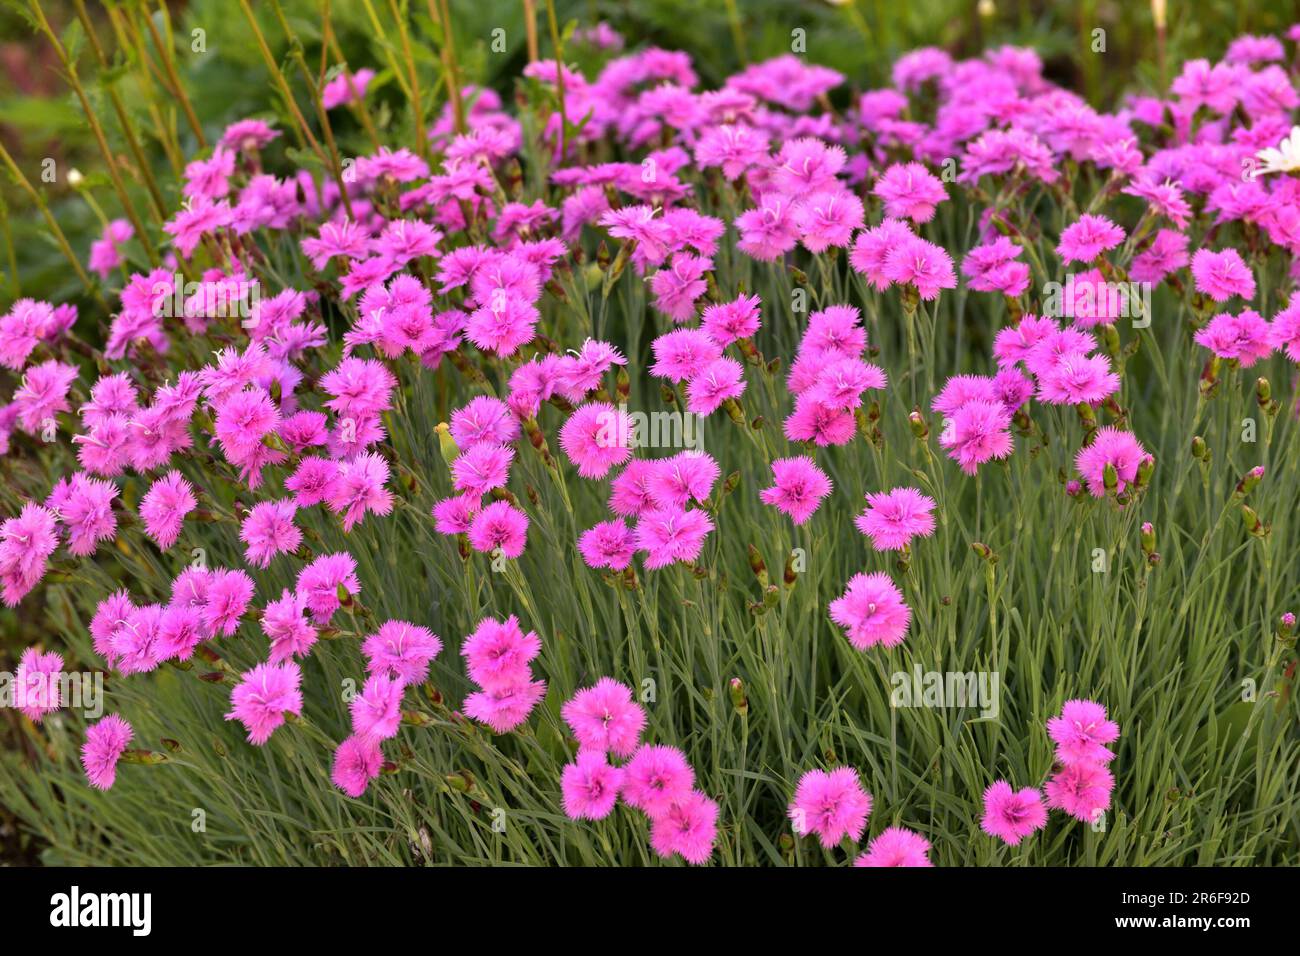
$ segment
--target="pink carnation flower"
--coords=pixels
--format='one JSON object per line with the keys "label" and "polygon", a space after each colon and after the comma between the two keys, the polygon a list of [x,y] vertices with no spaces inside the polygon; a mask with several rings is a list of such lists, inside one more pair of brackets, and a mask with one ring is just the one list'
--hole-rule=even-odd
{"label": "pink carnation flower", "polygon": [[802,776],[788,810],[795,832],[800,835],[816,834],[824,848],[830,849],[846,837],[855,841],[860,838],[872,806],[872,796],[862,787],[855,769],[841,766],[831,771],[810,770]]}
{"label": "pink carnation flower", "polygon": [[383,755],[378,741],[373,738],[355,735],[347,738],[336,748],[331,771],[331,780],[339,789],[350,797],[357,798],[364,794],[371,780],[377,778],[383,766]]}
{"label": "pink carnation flower", "polygon": [[929,222],[934,217],[937,205],[948,197],[942,182],[918,162],[903,164],[894,164],[887,168],[873,188],[873,193],[884,201],[886,216],[910,219],[917,223]]}
{"label": "pink carnation flower", "polygon": [[300,688],[301,673],[297,664],[291,661],[278,664],[262,663],[243,674],[241,682],[234,688],[231,695],[232,709],[226,716],[226,720],[238,720],[248,729],[248,741],[257,745],[265,744],[274,730],[284,723],[286,713],[300,717],[303,702]]}
{"label": "pink carnation flower", "polygon": [[430,663],[442,650],[442,641],[427,628],[399,620],[390,620],[379,626],[377,632],[367,636],[361,645],[368,662],[368,671],[372,674],[386,675],[403,684],[421,684],[428,676]]}
{"label": "pink carnation flower", "polygon": [[1134,479],[1143,460],[1149,457],[1145,449],[1131,433],[1111,426],[1104,426],[1095,433],[1091,443],[1079,451],[1076,457],[1076,465],[1084,478],[1090,494],[1094,497],[1103,497],[1106,493],[1104,476],[1107,464],[1113,466],[1118,477],[1117,491],[1122,492]]}
{"label": "pink carnation flower", "polygon": [[674,804],[688,797],[694,786],[694,773],[685,756],[679,749],[670,746],[645,744],[640,747],[624,767],[622,796],[628,805],[641,810],[653,819],[662,815]]}
{"label": "pink carnation flower", "polygon": [[716,824],[719,809],[717,803],[698,791],[693,791],[674,803],[661,815],[652,819],[650,843],[655,852],[665,859],[677,853],[690,863],[703,864],[712,853],[717,831]]}
{"label": "pink carnation flower", "polygon": [[472,548],[481,553],[490,553],[499,548],[504,557],[514,559],[523,554],[526,546],[529,520],[526,514],[508,501],[496,501],[479,510],[471,520],[468,532],[469,541]]}
{"label": "pink carnation flower", "polygon": [[561,777],[562,802],[565,814],[573,820],[583,819],[596,820],[606,818],[614,809],[624,781],[624,770],[610,765],[604,753],[596,750],[580,750],[573,762],[564,766]]}
{"label": "pink carnation flower", "polygon": [[899,827],[888,827],[871,841],[866,852],[856,858],[853,865],[857,867],[932,867],[928,854],[931,846],[928,840],[913,831]]}
{"label": "pink carnation flower", "polygon": [[998,780],[989,786],[984,793],[984,813],[980,827],[988,834],[999,838],[1011,846],[1017,846],[1025,837],[1044,826],[1047,820],[1047,810],[1043,803],[1042,793],[1033,788],[1024,788],[1016,792],[1006,780]]}
{"label": "pink carnation flower", "polygon": [[905,549],[914,536],[928,537],[933,533],[935,522],[932,513],[936,503],[932,499],[913,488],[897,488],[888,492],[867,494],[868,509],[854,520],[858,529],[871,540],[874,548],[881,551]]}
{"label": "pink carnation flower", "polygon": [[1255,311],[1246,308],[1236,315],[1226,314],[1215,315],[1206,326],[1195,333],[1194,340],[1220,357],[1236,361],[1244,368],[1249,368],[1261,359],[1267,358],[1274,349],[1275,333],[1268,323]]}
{"label": "pink carnation flower", "polygon": [[1236,294],[1248,300],[1254,297],[1256,287],[1253,275],[1236,250],[1231,248],[1216,252],[1202,248],[1192,256],[1191,265],[1196,290],[1208,296],[1216,302],[1224,302]]}
{"label": "pink carnation flower", "polygon": [[609,677],[603,677],[592,687],[577,691],[561,708],[561,715],[573,732],[581,747],[627,757],[637,749],[646,720],[645,712],[633,699],[631,689]]}
{"label": "pink carnation flower", "polygon": [[808,456],[775,459],[772,464],[774,486],[760,491],[760,497],[763,502],[777,508],[791,517],[795,525],[803,525],[818,508],[822,500],[832,492],[832,481]]}
{"label": "pink carnation flower", "polygon": [[577,467],[580,475],[585,478],[603,478],[613,467],[625,463],[631,457],[630,442],[632,431],[632,421],[626,413],[607,403],[596,402],[580,406],[561,427],[559,441],[564,452]]}
{"label": "pink carnation flower", "polygon": [[301,545],[302,533],[293,522],[297,507],[293,500],[262,501],[254,506],[243,520],[240,531],[240,539],[246,543],[245,556],[249,563],[260,568],[267,568],[275,555],[293,552]]}
{"label": "pink carnation flower", "polygon": [[1049,719],[1047,725],[1049,737],[1055,742],[1057,759],[1064,764],[1084,763],[1105,764],[1114,759],[1115,753],[1103,745],[1117,740],[1121,732],[1117,724],[1107,718],[1105,707],[1092,701],[1075,699],[1065,702],[1060,715]]}
{"label": "pink carnation flower", "polygon": [[860,651],[878,644],[888,648],[902,643],[909,625],[911,614],[901,592],[886,573],[858,573],[849,579],[844,595],[830,602],[829,608],[831,619],[846,630],[851,644]]}
{"label": "pink carnation flower", "polygon": [[141,500],[139,514],[144,523],[146,532],[162,550],[168,550],[176,542],[182,528],[184,517],[196,508],[195,492],[191,483],[175,470],[168,472],[152,484]]}
{"label": "pink carnation flower", "polygon": [[1047,806],[1063,810],[1078,820],[1088,823],[1094,822],[1110,805],[1110,796],[1115,784],[1113,775],[1103,766],[1094,763],[1083,762],[1066,765],[1047,781],[1045,787]]}
{"label": "pink carnation flower", "polygon": [[88,727],[85,742],[81,749],[81,762],[91,785],[97,789],[108,790],[115,784],[117,764],[133,734],[132,726],[119,715],[113,714]]}
{"label": "pink carnation flower", "polygon": [[1063,263],[1079,262],[1090,263],[1103,253],[1119,245],[1125,238],[1124,230],[1104,216],[1085,214],[1062,231],[1057,251]]}

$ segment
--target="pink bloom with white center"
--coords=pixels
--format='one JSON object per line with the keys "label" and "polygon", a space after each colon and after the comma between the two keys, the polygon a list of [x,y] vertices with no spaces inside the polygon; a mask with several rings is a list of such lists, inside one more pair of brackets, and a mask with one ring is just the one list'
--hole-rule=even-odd
{"label": "pink bloom with white center", "polygon": [[734,224],[740,234],[737,248],[756,260],[762,262],[774,261],[794,248],[798,241],[800,232],[792,201],[782,194],[772,193],[763,195],[758,208],[747,210],[737,217]]}
{"label": "pink bloom with white center", "polygon": [[249,742],[258,745],[265,744],[273,732],[284,723],[286,713],[300,717],[302,708],[302,695],[300,689],[301,673],[297,664],[291,661],[279,664],[263,663],[244,673],[241,681],[233,690],[231,696],[232,710],[225,716],[227,720],[238,720],[246,726]]}
{"label": "pink bloom with white center", "polygon": [[582,533],[578,542],[579,551],[588,566],[594,568],[607,568],[617,571],[625,570],[631,563],[636,547],[634,532],[622,520],[612,520],[599,523]]}
{"label": "pink bloom with white center", "polygon": [[343,595],[349,599],[360,592],[361,587],[356,575],[356,561],[347,553],[333,553],[319,556],[300,571],[297,580],[297,591],[305,597],[308,608],[317,624],[326,624],[341,605]]}
{"label": "pink bloom with white center", "polygon": [[937,205],[947,199],[947,194],[942,182],[918,162],[903,164],[896,163],[887,168],[875,184],[872,192],[884,201],[886,216],[910,219],[917,223],[929,222],[934,217]]}
{"label": "pink bloom with white center", "polygon": [[773,460],[772,466],[774,485],[760,492],[760,497],[763,502],[777,508],[791,517],[795,525],[803,525],[818,508],[822,500],[832,492],[832,481],[809,457],[800,456]]}
{"label": "pink bloom with white center", "polygon": [[890,251],[914,240],[916,236],[902,219],[886,218],[877,226],[863,231],[856,239],[850,257],[850,264],[853,269],[866,277],[869,285],[878,291],[886,289],[894,280],[890,275],[886,263]]}
{"label": "pink bloom with white center", "polygon": [[329,486],[327,501],[330,510],[343,516],[343,527],[345,532],[349,531],[369,512],[381,515],[389,515],[393,506],[394,496],[384,487],[389,478],[389,467],[387,461],[377,453],[364,453],[339,465],[338,472]]}
{"label": "pink bloom with white center", "polygon": [[1011,415],[1000,401],[975,400],[965,403],[952,414],[940,436],[940,443],[966,474],[975,476],[979,465],[992,459],[1006,458],[1011,452],[1014,443],[1009,431]]}
{"label": "pink bloom with white center", "polygon": [[67,483],[64,492],[52,494],[49,503],[69,532],[68,550],[71,555],[84,556],[93,553],[99,541],[113,538],[118,527],[112,504],[118,494],[118,488],[111,482],[78,474]]}
{"label": "pink bloom with white center", "polygon": [[1055,742],[1057,759],[1064,764],[1084,763],[1105,764],[1113,760],[1116,754],[1104,745],[1117,740],[1120,734],[1119,726],[1113,721],[1108,719],[1105,707],[1093,701],[1076,699],[1065,702],[1060,715],[1050,718],[1047,723],[1049,737]]}
{"label": "pink bloom with white center", "polygon": [[293,522],[298,507],[292,499],[276,501],[264,501],[254,505],[243,520],[240,531],[240,538],[246,545],[245,557],[253,566],[266,569],[275,555],[292,552],[302,543],[302,533]]}
{"label": "pink bloom with white center", "polygon": [[861,785],[857,771],[849,767],[840,767],[830,771],[810,770],[802,776],[788,810],[795,832],[801,836],[816,834],[824,848],[829,850],[845,838],[855,841],[860,838],[872,807],[872,796]]}
{"label": "pink bloom with white center", "polygon": [[381,625],[377,632],[366,637],[361,647],[368,661],[368,671],[372,674],[386,675],[403,684],[421,684],[428,676],[430,663],[442,650],[442,641],[427,628],[398,620],[390,620]]}
{"label": "pink bloom with white center", "polygon": [[641,515],[636,528],[637,549],[646,551],[645,568],[652,569],[664,567],[675,562],[692,563],[698,558],[706,537],[714,528],[713,522],[705,512],[695,509],[684,509],[671,505],[667,507],[656,508]]}
{"label": "pink bloom with white center", "polygon": [[481,553],[490,553],[499,548],[502,556],[513,559],[523,554],[526,546],[529,520],[526,514],[508,501],[496,501],[483,508],[474,515],[467,533],[471,547]]}
{"label": "pink bloom with white center", "polygon": [[602,677],[594,686],[577,691],[561,708],[561,716],[570,728],[581,747],[614,754],[620,757],[628,757],[637,749],[646,720],[645,711],[634,701],[631,689],[609,677]]}
{"label": "pink bloom with white center", "polygon": [[404,684],[384,674],[376,674],[367,679],[360,693],[353,697],[349,705],[354,733],[359,736],[380,740],[387,739],[395,735],[401,720],[401,706]]}
{"label": "pink bloom with white center", "polygon": [[497,691],[478,691],[465,698],[463,708],[466,715],[484,723],[497,733],[506,733],[523,723],[528,715],[545,694],[546,681],[529,681]]}
{"label": "pink bloom with white center", "polygon": [[1057,251],[1063,263],[1083,262],[1088,264],[1105,252],[1118,246],[1125,238],[1125,231],[1104,216],[1085,214],[1062,231]]}
{"label": "pink bloom with white center", "polygon": [[887,648],[896,646],[904,640],[910,621],[911,613],[900,591],[887,574],[875,572],[870,574],[860,573],[850,578],[844,594],[830,603],[829,607],[831,619],[846,630],[850,643],[859,650],[865,650],[878,644]]}
{"label": "pink bloom with white center", "polygon": [[687,387],[687,410],[693,414],[703,416],[710,415],[726,402],[739,397],[745,391],[746,383],[741,362],[726,356],[713,361],[689,380]]}
{"label": "pink bloom with white center", "polygon": [[1076,457],[1076,465],[1086,482],[1090,494],[1094,497],[1102,497],[1106,494],[1104,474],[1107,465],[1114,466],[1118,480],[1117,491],[1121,492],[1133,481],[1142,462],[1150,456],[1138,440],[1129,432],[1110,426],[1105,426],[1097,430],[1091,443],[1079,451]]}
{"label": "pink bloom with white center", "polygon": [[936,504],[932,499],[913,488],[903,487],[888,492],[867,494],[868,509],[854,520],[858,529],[871,540],[875,550],[903,550],[915,536],[928,537],[934,532],[935,522],[932,512]]}
{"label": "pink bloom with white center", "polygon": [[628,461],[631,457],[630,440],[632,432],[632,421],[627,413],[607,403],[596,402],[579,406],[561,428],[559,440],[563,451],[577,467],[580,475],[585,478],[603,478],[613,468]]}
{"label": "pink bloom with white center", "polygon": [[1236,294],[1248,300],[1254,297],[1256,288],[1252,272],[1235,249],[1230,248],[1217,252],[1202,248],[1192,256],[1191,265],[1196,290],[1208,296],[1216,302],[1225,302]]}
{"label": "pink bloom with white center", "polygon": [[1083,404],[1096,405],[1120,389],[1120,377],[1112,371],[1109,359],[1103,355],[1087,355],[1077,352],[1068,352],[1058,357],[1049,367],[1036,369],[1039,378],[1037,396],[1041,401],[1051,404]]}
{"label": "pink bloom with white center", "polygon": [[737,341],[751,338],[760,328],[760,312],[761,298],[756,295],[750,296],[742,295],[734,301],[706,306],[703,311],[701,327],[721,349]]}
{"label": "pink bloom with white center", "polygon": [[832,246],[847,247],[850,243],[854,230],[862,228],[864,212],[861,200],[849,190],[839,189],[834,191],[813,194],[799,202],[794,211],[794,218],[800,233],[800,241],[809,252],[820,253]]}
{"label": "pink bloom with white center", "polygon": [[18,516],[5,520],[0,526],[0,585],[4,605],[14,607],[36,585],[44,574],[47,561],[58,545],[56,518],[51,512],[34,503],[28,502]]}
{"label": "pink bloom with white center", "polygon": [[921,299],[931,301],[939,297],[940,290],[956,288],[956,279],[951,258],[943,248],[918,237],[914,237],[892,248],[886,253],[883,274],[889,281],[899,284],[909,284],[915,287]]}
{"label": "pink bloom with white center", "polygon": [[695,317],[696,313],[695,301],[707,290],[708,284],[704,277],[713,267],[711,259],[686,253],[675,253],[668,267],[659,269],[649,279],[650,288],[654,295],[654,307],[677,322],[684,322]]}

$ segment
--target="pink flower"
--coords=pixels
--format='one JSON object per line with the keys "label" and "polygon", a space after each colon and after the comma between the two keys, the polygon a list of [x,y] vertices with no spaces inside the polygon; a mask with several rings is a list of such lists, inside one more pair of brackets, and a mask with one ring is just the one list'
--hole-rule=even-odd
{"label": "pink flower", "polygon": [[889,249],[885,256],[883,274],[890,282],[913,285],[922,299],[931,301],[937,298],[941,289],[956,288],[956,279],[950,255],[941,247],[915,236]]}
{"label": "pink flower", "polygon": [[1104,216],[1085,214],[1062,231],[1057,251],[1063,263],[1081,262],[1090,263],[1106,251],[1118,246],[1125,238],[1124,230]]}
{"label": "pink flower", "polygon": [[514,458],[514,451],[507,446],[490,444],[483,442],[472,446],[452,462],[451,468],[454,486],[457,491],[481,497],[496,488],[504,487],[508,480],[510,468]]}
{"label": "pink flower", "polygon": [[689,796],[694,786],[694,773],[685,756],[679,749],[670,746],[646,744],[640,747],[624,767],[622,795],[628,805],[641,810],[653,819],[665,813],[671,805]]}
{"label": "pink flower", "polygon": [[627,413],[607,403],[594,402],[579,406],[561,428],[559,439],[561,447],[569,458],[578,468],[579,475],[585,478],[603,478],[614,467],[628,461],[631,457],[630,442],[633,424]]}
{"label": "pink flower", "polygon": [[261,626],[271,643],[269,657],[270,663],[280,663],[295,656],[302,657],[306,655],[317,640],[317,630],[306,619],[307,600],[303,595],[285,589],[280,600],[268,602],[262,613]]}
{"label": "pink flower", "polygon": [[86,740],[81,749],[81,762],[91,785],[97,789],[108,790],[114,785],[116,777],[116,767],[133,734],[132,726],[118,715],[112,714],[87,728]]}
{"label": "pink flower", "polygon": [[1273,318],[1270,328],[1270,340],[1274,348],[1285,353],[1292,362],[1300,363],[1300,298],[1299,296]]}
{"label": "pink flower", "polygon": [[980,827],[988,834],[999,838],[1011,846],[1016,846],[1027,836],[1046,825],[1047,811],[1043,804],[1042,794],[1034,788],[1024,788],[1015,792],[1006,780],[998,780],[989,786],[984,793],[984,813]]}
{"label": "pink flower", "polygon": [[795,832],[801,836],[816,834],[824,848],[830,849],[846,837],[855,841],[860,838],[872,807],[872,796],[862,787],[856,770],[849,767],[840,767],[828,772],[819,769],[806,772],[801,778],[788,810]]}
{"label": "pink flower", "polygon": [[1204,248],[1199,250],[1192,256],[1191,265],[1196,290],[1207,295],[1216,302],[1224,302],[1236,294],[1246,299],[1253,299],[1256,288],[1253,275],[1236,250],[1231,248],[1216,253]]}
{"label": "pink flower", "polygon": [[890,251],[911,242],[916,236],[902,219],[886,218],[877,226],[859,233],[850,256],[850,265],[856,271],[864,275],[870,285],[878,291],[884,291],[893,281],[885,264]]}
{"label": "pink flower", "polygon": [[473,693],[465,699],[463,707],[465,714],[488,725],[495,733],[504,734],[522,724],[536,704],[546,693],[546,681],[525,682],[497,691],[481,691]]}
{"label": "pink flower", "polygon": [[340,105],[360,101],[364,98],[368,85],[375,75],[374,71],[366,67],[353,73],[343,72],[331,79],[321,90],[322,105],[327,110],[333,109]]}
{"label": "pink flower", "polygon": [[1038,397],[1041,401],[1052,404],[1083,404],[1096,405],[1119,390],[1120,384],[1119,376],[1111,370],[1109,359],[1103,355],[1086,355],[1080,352],[1068,352],[1059,356],[1048,366],[1038,368]]}
{"label": "pink flower", "polygon": [[811,386],[800,395],[827,408],[835,410],[854,410],[862,404],[861,394],[867,390],[883,390],[887,385],[886,373],[876,365],[862,361],[857,358],[834,358],[834,352],[827,352],[818,358],[821,369]]}
{"label": "pink flower", "polygon": [[383,674],[376,674],[367,679],[361,692],[351,699],[350,708],[354,733],[359,736],[380,740],[395,736],[401,719],[401,706],[404,684]]}
{"label": "pink flower", "polygon": [[171,470],[153,483],[140,501],[139,514],[144,523],[146,532],[162,550],[168,550],[176,541],[181,531],[184,517],[197,507],[193,485],[181,475],[179,471]]}
{"label": "pink flower", "polygon": [[784,431],[789,439],[797,441],[810,441],[820,447],[847,444],[852,441],[855,433],[856,423],[853,413],[848,409],[831,407],[808,395],[801,395],[796,402],[794,412],[785,420]]}
{"label": "pink flower", "polygon": [[428,676],[430,663],[442,650],[442,641],[427,628],[399,620],[389,620],[380,626],[377,632],[366,637],[362,644],[362,650],[368,661],[368,670],[371,674],[385,675],[402,684],[421,684]]}
{"label": "pink flower", "polygon": [[1113,775],[1102,765],[1083,762],[1064,765],[1045,785],[1047,806],[1064,811],[1075,818],[1087,823],[1093,823],[1110,804],[1110,796],[1115,784]]}
{"label": "pink flower", "polygon": [[860,651],[879,644],[889,648],[902,643],[907,631],[911,615],[910,608],[904,603],[902,593],[886,573],[875,572],[870,574],[860,573],[850,578],[844,594],[830,603],[829,607],[831,619],[846,629],[851,644]]}
{"label": "pink flower", "polygon": [[92,243],[89,258],[89,268],[98,274],[101,280],[106,280],[113,270],[119,267],[124,261],[119,247],[129,241],[134,235],[134,229],[126,219],[114,219],[106,226],[100,238]]}
{"label": "pink flower", "polygon": [[709,127],[704,130],[694,147],[696,163],[702,168],[721,167],[724,177],[732,182],[737,179],[750,167],[760,164],[767,159],[767,134],[740,123]]}
{"label": "pink flower", "polygon": [[293,552],[301,544],[302,533],[293,522],[297,507],[293,500],[261,501],[250,510],[241,525],[240,538],[246,545],[245,556],[249,563],[260,568],[268,567],[272,558],[278,554]]}
{"label": "pink flower", "polygon": [[1166,229],[1161,229],[1147,249],[1135,256],[1129,270],[1130,279],[1137,282],[1159,282],[1171,273],[1188,265],[1189,259],[1187,252],[1189,240],[1187,236],[1181,233]]}
{"label": "pink flower", "polygon": [[813,194],[802,200],[795,208],[794,216],[804,247],[813,253],[821,253],[831,246],[848,247],[854,230],[862,227],[864,212],[861,200],[849,190],[837,189],[832,191]]}
{"label": "pink flower", "polygon": [[715,360],[689,380],[687,388],[687,410],[694,414],[704,416],[710,415],[726,401],[737,398],[745,391],[746,385],[741,364],[732,358],[723,357]]}
{"label": "pink flower", "polygon": [[690,563],[697,560],[706,536],[715,528],[706,512],[669,505],[651,510],[641,515],[636,528],[637,549],[649,552],[645,560],[645,567],[649,569],[660,568],[676,562]]}
{"label": "pink flower", "polygon": [[300,717],[303,702],[300,689],[301,673],[297,664],[291,661],[278,664],[262,663],[243,674],[241,682],[234,688],[231,695],[232,709],[226,716],[226,720],[238,720],[247,727],[249,743],[264,745],[274,730],[284,723],[286,713]]}
{"label": "pink flower", "polygon": [[577,691],[561,708],[561,715],[570,728],[581,747],[627,757],[637,749],[646,720],[645,712],[633,699],[631,689],[609,677],[603,677],[592,687]]}
{"label": "pink flower", "polygon": [[512,415],[508,406],[501,400],[487,396],[478,396],[452,413],[450,420],[450,434],[458,447],[464,451],[478,444],[507,445],[519,438],[520,426],[518,420]]}
{"label": "pink flower", "polygon": [[353,734],[341,742],[335,751],[331,773],[331,780],[339,789],[350,797],[357,798],[364,794],[370,781],[378,777],[383,765],[383,757],[379,742],[373,738]]}
{"label": "pink flower", "polygon": [[733,301],[725,303],[708,305],[703,309],[701,327],[720,348],[724,348],[734,342],[750,338],[757,332],[760,326],[760,312],[761,298],[756,295],[750,296],[742,295]]}
{"label": "pink flower", "polygon": [[880,551],[905,549],[914,536],[929,537],[933,532],[935,524],[932,512],[936,502],[916,489],[906,487],[866,495],[868,509],[854,520],[858,529],[871,540],[874,548]]}
{"label": "pink flower", "polygon": [[595,568],[605,567],[617,571],[622,571],[630,565],[635,551],[635,534],[622,520],[612,520],[599,523],[582,533],[578,542],[578,548],[588,566]]}
{"label": "pink flower", "polygon": [[57,514],[69,532],[68,551],[75,556],[91,555],[100,540],[113,539],[118,525],[111,504],[118,494],[118,488],[110,482],[77,474],[69,481],[61,481],[47,503]]}
{"label": "pink flower", "polygon": [[535,632],[523,632],[516,617],[512,615],[503,622],[486,616],[463,642],[461,653],[467,660],[467,671],[470,679],[488,691],[498,691],[515,687],[527,681],[531,677],[530,663],[541,651],[541,640]]}
{"label": "pink flower", "polygon": [[1114,759],[1115,753],[1103,745],[1117,740],[1121,732],[1117,724],[1107,718],[1105,707],[1092,701],[1075,699],[1065,702],[1060,716],[1050,718],[1047,723],[1049,737],[1055,742],[1057,759],[1064,764],[1086,763],[1105,764]]}
{"label": "pink flower", "polygon": [[884,201],[886,216],[910,219],[918,223],[929,222],[934,216],[936,206],[948,197],[941,181],[919,163],[913,162],[905,164],[896,163],[887,168],[875,185],[873,193]]}
{"label": "pink flower", "polygon": [[676,382],[691,378],[701,373],[722,356],[722,347],[702,330],[693,328],[672,331],[657,337],[650,346],[657,361],[649,368],[650,374]]}
{"label": "pink flower", "polygon": [[43,653],[30,646],[22,654],[13,676],[12,704],[33,723],[40,723],[44,715],[58,710],[61,705],[59,683],[64,663],[62,656],[56,652]]}
{"label": "pink flower", "polygon": [[673,256],[669,267],[660,269],[651,276],[649,282],[651,290],[655,295],[654,308],[678,322],[683,322],[695,317],[696,313],[695,301],[707,290],[707,282],[704,277],[712,268],[712,261],[708,258],[696,256],[686,253],[678,253]]}
{"label": "pink flower", "polygon": [[773,487],[762,490],[760,496],[762,501],[777,508],[791,517],[795,525],[803,525],[818,508],[822,500],[832,492],[832,480],[807,456],[775,459],[772,464],[774,483]]}
{"label": "pink flower", "polygon": [[772,262],[795,247],[800,233],[792,202],[783,195],[772,193],[763,196],[758,208],[748,210],[737,217],[734,224],[740,235],[736,248],[760,262]]}
{"label": "pink flower", "polygon": [[1102,497],[1106,494],[1104,474],[1107,465],[1114,466],[1118,480],[1117,491],[1121,492],[1133,481],[1142,462],[1149,456],[1144,448],[1131,433],[1109,426],[1104,426],[1096,432],[1091,443],[1079,451],[1076,457],[1076,465],[1086,482],[1090,494],[1094,497]]}
{"label": "pink flower", "polygon": [[1273,350],[1275,334],[1266,321],[1255,311],[1246,309],[1237,315],[1225,314],[1216,315],[1206,326],[1195,333],[1194,340],[1220,357],[1237,361],[1244,368],[1252,367],[1258,360],[1268,357]]}
{"label": "pink flower", "polygon": [[1009,432],[1010,415],[1001,401],[976,400],[967,402],[954,412],[940,436],[940,444],[949,450],[949,454],[967,475],[976,475],[979,465],[992,459],[1006,458],[1013,450],[1013,440]]}
{"label": "pink flower", "polygon": [[692,791],[652,821],[650,842],[653,849],[664,859],[677,853],[690,863],[701,864],[711,856],[716,835],[717,804],[699,791]]}
{"label": "pink flower", "polygon": [[356,561],[347,553],[334,553],[320,556],[302,569],[297,578],[297,591],[304,596],[316,623],[326,624],[340,606],[343,595],[354,596],[360,592],[360,585],[356,575]]}
{"label": "pink flower", "polygon": [[206,597],[203,608],[204,624],[213,634],[233,635],[238,628],[242,617],[254,593],[254,583],[243,570],[217,569],[208,575]]}
{"label": "pink flower", "polygon": [[535,305],[507,292],[502,288],[489,298],[488,303],[472,311],[466,326],[466,337],[479,348],[503,356],[511,356],[534,338],[539,313]]}
{"label": "pink flower", "polygon": [[58,546],[55,515],[34,503],[25,504],[19,516],[5,520],[0,526],[0,580],[4,604],[13,608],[36,585],[44,574],[48,558]]}
{"label": "pink flower", "polygon": [[529,521],[527,515],[508,501],[494,501],[475,514],[470,524],[468,535],[471,546],[480,553],[489,553],[499,548],[503,556],[512,559],[522,555],[526,546]]}
{"label": "pink flower", "polygon": [[910,830],[899,827],[889,827],[871,841],[866,852],[857,857],[854,863],[854,867],[929,867],[933,866],[928,857],[931,843],[922,836]]}
{"label": "pink flower", "polygon": [[1003,236],[997,236],[992,242],[971,249],[962,263],[962,272],[970,278],[970,288],[979,291],[996,291],[1013,298],[1022,294],[1028,287],[1030,279],[1029,266],[1016,260],[1023,251],[1022,247]]}
{"label": "pink flower", "polygon": [[392,511],[394,497],[384,486],[389,478],[389,467],[387,461],[377,453],[364,453],[339,465],[336,476],[329,486],[327,502],[331,511],[343,515],[343,527],[345,532],[350,531],[369,511],[384,516]]}
{"label": "pink flower", "polygon": [[585,819],[596,820],[606,818],[614,809],[624,780],[624,769],[609,765],[604,753],[594,750],[579,750],[574,762],[564,765],[561,777],[563,808],[566,815],[574,820]]}

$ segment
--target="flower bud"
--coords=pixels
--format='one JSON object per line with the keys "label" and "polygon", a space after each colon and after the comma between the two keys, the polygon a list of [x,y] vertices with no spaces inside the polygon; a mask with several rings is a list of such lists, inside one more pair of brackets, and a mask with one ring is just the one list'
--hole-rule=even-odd
{"label": "flower bud", "polygon": [[450,435],[449,426],[446,422],[440,422],[435,427],[435,431],[438,437],[440,452],[446,464],[450,465],[460,454],[460,450]]}
{"label": "flower bud", "polygon": [[929,430],[928,425],[917,406],[913,410],[908,416],[909,426],[914,436],[919,440],[925,440],[929,434]]}
{"label": "flower bud", "polygon": [[1246,473],[1238,483],[1234,493],[1238,497],[1244,497],[1248,494],[1257,486],[1264,475],[1265,471],[1264,466],[1257,466]]}
{"label": "flower bud", "polygon": [[729,692],[734,710],[742,717],[746,717],[749,709],[749,704],[745,692],[744,685],[740,678],[734,676],[729,683]]}
{"label": "flower bud", "polygon": [[1144,553],[1149,556],[1155,551],[1156,543],[1154,528],[1151,522],[1144,522],[1141,527],[1141,548]]}

